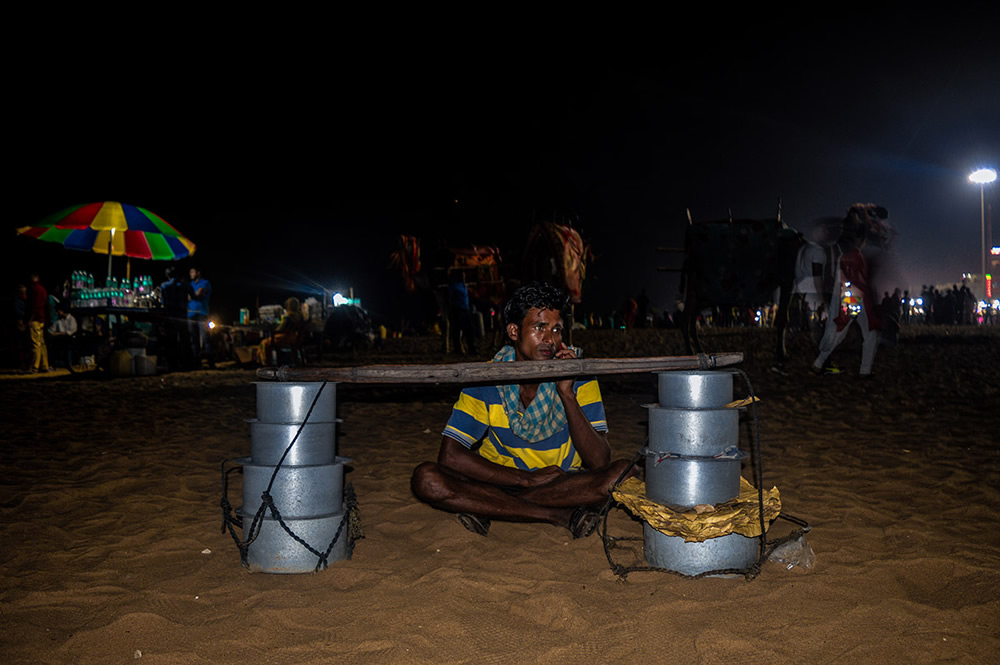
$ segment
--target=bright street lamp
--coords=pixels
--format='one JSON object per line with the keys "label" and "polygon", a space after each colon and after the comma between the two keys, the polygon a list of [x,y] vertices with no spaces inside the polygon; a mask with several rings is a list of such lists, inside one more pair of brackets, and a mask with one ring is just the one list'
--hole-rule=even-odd
{"label": "bright street lamp", "polygon": [[985,210],[984,203],[984,188],[986,184],[994,182],[997,178],[997,174],[995,170],[988,168],[982,168],[975,171],[969,175],[970,182],[980,185],[981,193],[981,272],[980,274],[984,284],[983,289],[985,289],[986,271]]}

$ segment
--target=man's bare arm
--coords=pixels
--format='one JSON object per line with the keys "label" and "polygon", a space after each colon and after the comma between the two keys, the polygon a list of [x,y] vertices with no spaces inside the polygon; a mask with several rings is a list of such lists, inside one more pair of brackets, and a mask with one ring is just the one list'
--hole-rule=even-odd
{"label": "man's bare arm", "polygon": [[572,390],[572,386],[567,390],[561,381],[557,389],[565,410],[571,439],[585,466],[590,469],[599,469],[609,464],[611,460],[611,451],[606,435],[596,431],[584,414]]}
{"label": "man's bare arm", "polygon": [[[556,388],[565,409],[571,439],[585,466],[590,469],[597,469],[602,468],[610,463],[611,457],[610,445],[605,434],[599,433],[594,429],[580,407],[573,389],[575,379],[566,379],[556,382]],[[576,358],[575,352],[564,344],[562,349],[556,354],[556,358]]]}

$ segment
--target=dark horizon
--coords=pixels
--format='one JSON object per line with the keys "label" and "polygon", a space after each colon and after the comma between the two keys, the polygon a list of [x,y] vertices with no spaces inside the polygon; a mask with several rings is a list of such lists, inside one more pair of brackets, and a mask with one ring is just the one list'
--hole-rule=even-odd
{"label": "dark horizon", "polygon": [[[585,283],[583,308],[607,312],[645,287],[655,307],[673,308],[677,276],[655,270],[679,261],[655,248],[681,245],[688,208],[695,220],[774,217],[780,197],[784,221],[805,234],[821,218],[839,217],[855,202],[875,202],[889,209],[905,281],[911,292],[922,284],[960,283],[962,272],[979,272],[980,222],[979,191],[966,177],[979,166],[1000,167],[1000,92],[995,28],[975,12],[947,18],[881,7],[862,20],[830,20],[793,33],[787,20],[772,27],[782,38],[766,40],[733,19],[699,49],[667,42],[659,52],[611,61],[541,53],[533,63],[498,51],[457,56],[420,56],[325,69],[318,63],[274,71],[249,58],[225,77],[192,67],[179,74],[172,62],[100,62],[122,81],[141,80],[150,97],[109,111],[92,106],[67,110],[64,100],[87,90],[82,64],[47,83],[19,74],[18,134],[13,141],[13,203],[3,264],[8,288],[34,267],[44,272],[106,269],[106,259],[12,236],[15,230],[72,204],[115,199],[155,211],[199,245],[194,260],[215,285],[214,301],[232,317],[258,294],[275,303],[310,282],[353,289],[367,307],[390,318],[400,288],[398,275],[386,268],[400,234],[421,236],[426,248],[438,243],[498,245],[509,268],[518,261],[532,220],[554,217],[572,221],[596,253]],[[161,278],[166,265],[132,260],[132,270]],[[1000,186],[986,187],[986,202],[997,208]],[[116,258],[115,273],[124,274],[125,259]]]}

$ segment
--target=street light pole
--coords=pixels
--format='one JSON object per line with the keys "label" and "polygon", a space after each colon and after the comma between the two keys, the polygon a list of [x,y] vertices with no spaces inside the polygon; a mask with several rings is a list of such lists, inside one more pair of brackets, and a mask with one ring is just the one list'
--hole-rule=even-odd
{"label": "street light pole", "polygon": [[985,298],[986,260],[985,221],[984,189],[986,184],[990,183],[996,180],[997,174],[995,170],[988,168],[983,168],[975,171],[969,175],[969,181],[980,185],[981,195],[981,267],[980,279],[983,281],[983,292],[982,297]]}
{"label": "street light pole", "polygon": [[983,281],[983,295],[985,298],[985,282],[986,278],[985,263],[985,219],[984,196],[984,184],[980,183],[981,197],[981,272],[980,274]]}

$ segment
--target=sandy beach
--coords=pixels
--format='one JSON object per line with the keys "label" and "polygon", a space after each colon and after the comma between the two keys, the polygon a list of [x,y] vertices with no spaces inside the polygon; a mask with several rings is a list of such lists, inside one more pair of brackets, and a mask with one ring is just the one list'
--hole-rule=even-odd
{"label": "sandy beach", "polygon": [[[779,487],[785,512],[808,521],[815,564],[808,569],[767,562],[757,579],[689,579],[658,573],[633,573],[623,582],[611,571],[599,536],[572,541],[567,530],[547,525],[495,523],[486,539],[468,532],[450,515],[421,504],[411,494],[408,477],[417,463],[434,458],[458,387],[338,386],[338,452],[352,460],[348,476],[359,501],[365,537],[357,542],[353,558],[314,575],[251,574],[242,568],[234,541],[221,530],[220,467],[222,460],[249,454],[249,420],[255,416],[254,372],[236,368],[103,380],[74,376],[4,377],[0,546],[0,660],[6,663],[291,663],[790,663],[992,663],[1000,659],[1000,446],[998,440],[1000,329],[912,326],[894,349],[879,349],[873,382],[856,379],[861,341],[854,335],[833,356],[845,374],[820,378],[806,371],[813,354],[806,334],[792,335],[789,377],[769,372],[773,330],[708,331],[704,338],[710,351],[742,351],[744,369],[758,394],[765,484]],[[656,401],[654,375],[601,380],[615,456],[632,457],[647,433],[643,404]],[[574,332],[589,358],[681,354],[680,336],[673,330]],[[432,340],[394,340],[381,352],[335,358],[327,364],[444,362]],[[639,524],[617,509],[608,522],[615,535],[642,535]]]}

